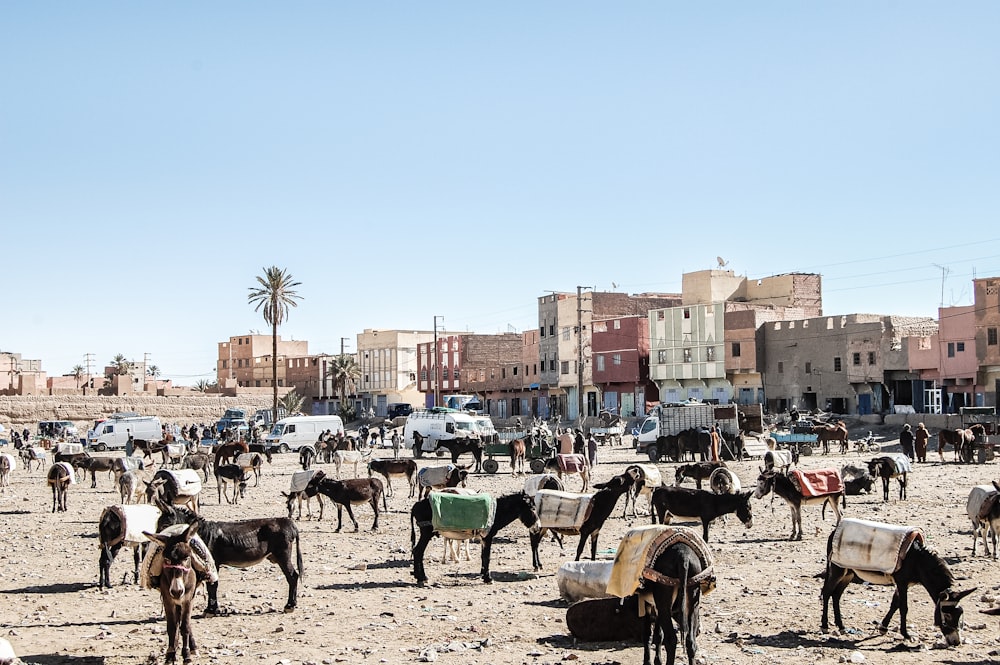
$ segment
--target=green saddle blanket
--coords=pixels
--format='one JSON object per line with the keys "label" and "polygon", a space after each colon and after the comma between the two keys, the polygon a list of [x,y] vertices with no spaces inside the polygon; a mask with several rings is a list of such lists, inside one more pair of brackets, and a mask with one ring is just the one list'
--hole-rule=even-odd
{"label": "green saddle blanket", "polygon": [[492,526],[495,515],[496,503],[493,497],[487,493],[475,494],[457,494],[446,492],[431,492],[429,496],[432,512],[432,527],[438,531],[488,531]]}

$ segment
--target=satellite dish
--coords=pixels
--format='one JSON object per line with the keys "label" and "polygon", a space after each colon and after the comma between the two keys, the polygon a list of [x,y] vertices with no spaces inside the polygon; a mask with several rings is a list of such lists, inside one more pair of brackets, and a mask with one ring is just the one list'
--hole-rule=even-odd
{"label": "satellite dish", "polygon": [[728,265],[728,261],[724,260],[721,256],[717,256],[718,267],[720,268],[724,268]]}
{"label": "satellite dish", "polygon": [[591,358],[592,352],[590,345],[587,345],[583,347],[582,351],[582,355],[587,358]]}
{"label": "satellite dish", "polygon": [[613,282],[612,283],[612,287],[613,289],[617,289],[619,285],[617,283]]}

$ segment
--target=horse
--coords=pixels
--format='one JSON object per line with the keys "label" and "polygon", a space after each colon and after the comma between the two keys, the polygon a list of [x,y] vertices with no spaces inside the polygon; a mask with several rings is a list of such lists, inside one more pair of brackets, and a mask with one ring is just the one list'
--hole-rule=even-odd
{"label": "horse", "polygon": [[183,662],[187,665],[197,653],[197,649],[191,626],[191,615],[194,597],[198,584],[196,570],[204,570],[205,564],[191,548],[190,543],[198,528],[198,523],[190,524],[181,535],[169,535],[162,533],[143,533],[148,539],[162,546],[162,570],[159,576],[159,589],[167,624],[168,645],[165,657],[166,662],[175,662],[178,637],[180,637]]}
{"label": "horse", "polygon": [[944,456],[943,452],[946,445],[950,445],[954,447],[954,461],[967,460],[971,460],[972,445],[975,440],[975,433],[971,429],[962,429],[943,429],[938,432],[938,452],[942,462],[944,461]]}
{"label": "horse", "polygon": [[[481,566],[480,574],[485,584],[493,583],[490,572],[491,549],[494,538],[499,531],[518,519],[529,531],[532,535],[538,532],[539,521],[533,500],[522,491],[497,498],[493,522],[489,530],[484,534],[478,535],[482,543]],[[434,535],[439,535],[432,525],[432,511],[429,497],[415,503],[411,510],[411,546],[414,564],[413,574],[419,586],[424,586],[427,581],[423,560],[426,547]],[[533,566],[538,560],[538,540],[531,539]],[[420,537],[417,541],[415,527],[420,529]]]}
{"label": "horse", "polygon": [[525,438],[513,439],[508,445],[510,453],[510,460],[512,471],[512,476],[524,475],[525,471],[525,467],[527,444]]}
{"label": "horse", "polygon": [[840,502],[843,498],[844,492],[843,482],[836,470],[829,469],[807,472],[793,471],[792,473],[798,480],[798,487],[789,475],[762,469],[758,477],[755,498],[761,499],[772,491],[787,502],[791,511],[792,523],[792,532],[788,540],[802,540],[802,521],[801,510],[803,505],[821,504],[824,520],[826,506],[831,505],[838,525],[841,521]]}
{"label": "horse", "polygon": [[[935,605],[934,622],[940,629],[947,644],[953,646],[961,645],[962,608],[957,605],[961,599],[974,592],[975,588],[957,592],[952,589],[955,579],[946,562],[939,555],[925,547],[922,534],[917,529],[847,518],[830,534],[827,545],[827,563],[822,591],[822,604],[821,631],[828,632],[828,605],[832,597],[835,624],[841,631],[845,630],[841,614],[840,601],[845,590],[855,578],[877,585],[894,585],[895,589],[889,611],[880,623],[881,633],[887,632],[889,623],[898,608],[900,615],[900,632],[905,639],[910,639],[907,626],[908,588],[917,583],[926,589]],[[896,546],[879,550],[873,547],[876,542],[891,543]]]}
{"label": "horse", "polygon": [[835,424],[814,425],[811,429],[812,433],[817,434],[817,441],[823,446],[823,454],[826,455],[830,453],[830,442],[835,441],[839,443],[841,453],[847,452],[849,444],[847,427],[843,421],[839,421]]}
{"label": "horse", "polygon": [[224,464],[233,463],[238,456],[243,453],[248,453],[249,449],[247,443],[240,441],[226,443],[221,445],[216,448],[215,453],[214,468]]}

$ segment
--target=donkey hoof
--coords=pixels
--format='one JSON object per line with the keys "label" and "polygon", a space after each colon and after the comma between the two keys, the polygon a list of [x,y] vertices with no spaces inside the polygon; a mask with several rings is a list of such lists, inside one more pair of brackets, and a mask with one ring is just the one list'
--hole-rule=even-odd
{"label": "donkey hoof", "polygon": [[284,613],[290,613],[294,611],[296,607],[295,605],[286,605],[284,608]]}

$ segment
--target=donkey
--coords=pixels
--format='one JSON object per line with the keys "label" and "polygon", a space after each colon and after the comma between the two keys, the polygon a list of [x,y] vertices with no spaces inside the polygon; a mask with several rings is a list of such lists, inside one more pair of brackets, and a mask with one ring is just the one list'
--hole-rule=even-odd
{"label": "donkey", "polygon": [[[245,498],[247,482],[249,477],[245,470],[236,464],[225,464],[215,468],[215,475],[217,486],[218,502],[220,506],[224,496],[228,504],[234,505],[238,503],[239,498]],[[232,485],[232,497],[231,499],[226,489],[228,485]]]}
{"label": "donkey", "polygon": [[663,486],[654,490],[651,498],[652,510],[652,522],[669,523],[672,516],[701,519],[703,532],[702,539],[707,543],[710,523],[717,518],[734,512],[747,529],[751,528],[753,523],[752,509],[750,503],[750,491],[731,494],[716,494],[710,491],[677,487]]}
{"label": "donkey", "polygon": [[718,468],[727,467],[724,461],[702,461],[682,465],[677,467],[675,471],[675,486],[680,486],[685,478],[691,478],[695,480],[697,490],[702,488],[702,482],[710,477],[713,471]]}
{"label": "donkey", "polygon": [[299,462],[303,470],[309,470],[315,458],[315,452],[311,446],[301,446],[299,453]]}
{"label": "donkey", "polygon": [[[348,515],[355,527],[355,532],[359,532],[359,525],[353,514],[352,505],[370,504],[374,512],[374,521],[371,531],[377,531],[380,512],[378,506],[379,498],[383,501],[384,510],[387,510],[387,502],[381,480],[376,478],[339,480],[330,479],[317,472],[310,480],[304,492],[309,498],[321,494],[328,497],[336,504],[338,512],[338,524],[336,532],[340,532],[342,527],[342,514],[345,507]],[[319,519],[322,519],[322,502],[321,505],[321,514]]]}
{"label": "donkey", "polygon": [[[496,501],[495,517],[490,530],[480,537],[482,543],[481,566],[480,573],[484,583],[491,584],[490,563],[492,542],[497,533],[517,519],[534,535],[538,530],[538,518],[533,500],[522,491],[500,497]],[[424,498],[415,503],[411,510],[411,545],[414,562],[413,574],[419,586],[423,586],[427,581],[424,565],[424,553],[432,537],[439,534],[433,529],[430,499]],[[538,541],[532,538],[532,562],[534,567],[538,560]],[[420,537],[417,541],[415,527],[420,529]],[[535,570],[540,570],[536,565]]]}
{"label": "donkey", "polygon": [[388,496],[393,496],[393,490],[391,484],[391,477],[405,477],[409,483],[410,489],[409,497],[413,497],[416,492],[417,481],[416,483],[417,467],[416,462],[411,459],[372,459],[368,464],[368,472],[370,478],[375,472],[386,478],[386,483]]}
{"label": "donkey", "polygon": [[906,500],[907,478],[907,472],[909,468],[909,461],[904,456],[887,455],[874,458],[867,463],[869,474],[873,477],[878,477],[882,478],[883,496],[883,502],[889,502],[890,479],[896,478],[899,485],[899,500]]}
{"label": "donkey", "polygon": [[822,504],[821,516],[825,519],[825,511],[827,504],[832,507],[837,525],[841,520],[840,504],[844,496],[844,487],[839,474],[834,469],[824,469],[800,474],[800,485],[809,478],[818,476],[827,480],[829,491],[806,494],[804,489],[797,486],[788,475],[772,471],[762,470],[758,477],[756,490],[754,494],[755,498],[761,499],[772,491],[789,505],[792,521],[792,532],[788,540],[802,540],[802,505]]}
{"label": "donkey", "polygon": [[0,454],[0,491],[6,491],[6,488],[10,486],[10,477],[12,472],[16,467],[16,458],[12,455],[4,453],[5,454]]}
{"label": "donkey", "polygon": [[[551,526],[545,527],[542,522],[542,528],[531,537],[535,540],[532,547],[536,549],[547,528],[562,535],[573,535],[578,532],[580,537],[576,553],[575,560],[579,562],[588,538],[591,546],[591,560],[596,560],[597,543],[600,532],[604,524],[614,510],[619,498],[628,492],[635,485],[635,476],[627,472],[611,477],[590,499],[589,512],[578,530]],[[536,494],[535,501],[538,505],[545,490],[541,490]],[[541,568],[540,561],[535,561],[537,571]]]}
{"label": "donkey", "polygon": [[547,460],[544,465],[544,470],[555,472],[561,480],[564,475],[580,474],[582,482],[581,492],[586,492],[590,485],[590,474],[589,461],[585,455],[575,454],[559,454],[554,457]]}
{"label": "donkey", "polygon": [[466,453],[472,454],[475,461],[474,473],[481,473],[482,469],[482,456],[484,448],[482,440],[477,436],[465,437],[448,440],[438,440],[435,453],[443,448],[448,450],[453,464],[457,465],[459,456]]}
{"label": "donkey", "polygon": [[185,456],[182,461],[180,467],[182,469],[189,469],[203,472],[206,484],[209,479],[209,468],[213,467],[213,458],[209,453],[200,452],[196,453],[191,453]]}
{"label": "donkey", "polygon": [[[919,584],[926,589],[935,605],[934,622],[940,629],[947,644],[953,646],[961,645],[962,608],[957,605],[961,599],[974,592],[975,588],[959,592],[953,590],[955,579],[946,562],[939,555],[925,547],[920,531],[912,530],[894,541],[900,544],[899,551],[874,552],[873,543],[891,541],[884,534],[906,532],[908,528],[847,518],[829,536],[827,546],[827,562],[822,593],[821,631],[828,632],[828,606],[832,597],[835,624],[841,631],[845,630],[839,602],[848,585],[856,578],[874,584],[895,586],[890,608],[879,626],[884,634],[897,608],[900,613],[900,632],[905,639],[911,639],[907,628],[908,590],[911,585]],[[845,560],[881,558],[880,554],[891,561],[888,572],[883,566],[858,563],[850,568]]]}
{"label": "donkey", "polygon": [[51,513],[58,511],[63,512],[67,511],[67,497],[69,485],[74,482],[74,470],[67,462],[60,462],[52,465],[47,474],[47,483],[52,489],[53,500]]}
{"label": "donkey", "polygon": [[183,663],[187,665],[198,652],[191,625],[191,615],[193,602],[198,583],[195,570],[205,565],[194,552],[189,543],[197,531],[199,524],[193,523],[182,534],[173,536],[160,533],[143,533],[146,537],[162,546],[162,571],[159,577],[159,589],[167,624],[168,645],[165,657],[165,662],[175,662],[178,637],[180,638]]}
{"label": "donkey", "polygon": [[100,553],[99,558],[99,587],[111,588],[110,569],[118,553],[123,546],[128,546],[133,550],[134,568],[134,581],[138,585],[140,577],[140,562],[149,540],[142,533],[146,531],[155,531],[160,512],[157,507],[144,505],[131,505],[109,506],[105,508],[100,517],[98,529]]}
{"label": "donkey", "polygon": [[[276,517],[227,522],[217,522],[206,520],[187,508],[158,501],[157,506],[162,511],[157,526],[159,532],[174,524],[198,524],[198,535],[204,542],[217,566],[228,566],[236,568],[247,568],[268,559],[280,568],[289,586],[287,602],[283,611],[290,612],[295,609],[297,602],[297,588],[303,569],[298,529],[290,518]],[[208,600],[205,614],[219,614],[219,609],[217,597],[218,583],[209,581],[206,585]],[[293,564],[292,551],[293,544],[296,554]]]}
{"label": "donkey", "polygon": [[525,467],[527,444],[525,438],[512,440],[508,445],[509,448],[512,476],[524,475],[525,471]]}

